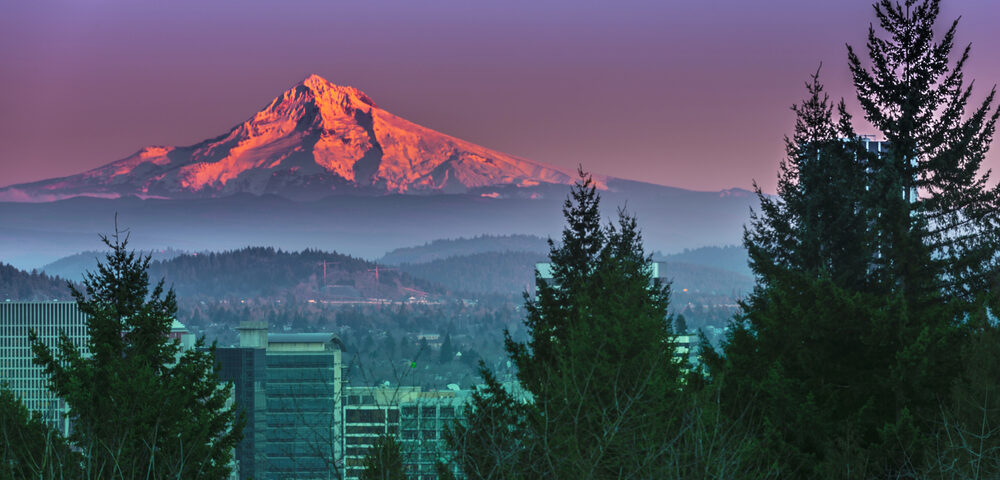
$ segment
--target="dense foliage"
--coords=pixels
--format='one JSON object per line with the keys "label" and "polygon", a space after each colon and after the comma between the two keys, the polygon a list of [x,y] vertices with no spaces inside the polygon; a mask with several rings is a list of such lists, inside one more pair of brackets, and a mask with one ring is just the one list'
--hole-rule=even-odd
{"label": "dense foliage", "polygon": [[77,348],[65,334],[61,335],[57,348],[49,348],[32,333],[30,337],[36,363],[44,367],[50,379],[50,388],[69,405],[73,431],[69,438],[74,450],[83,456],[83,478],[225,478],[230,474],[233,449],[241,438],[242,422],[237,420],[235,406],[228,406],[232,385],[220,386],[215,370],[214,349],[205,349],[201,338],[192,349],[182,351],[178,341],[168,337],[176,315],[176,301],[173,291],[164,291],[162,280],[150,289],[148,270],[150,260],[127,250],[127,239],[116,234],[104,240],[111,251],[83,281],[83,291],[71,289],[81,312],[86,314],[89,337],[85,350]]}
{"label": "dense foliage", "polygon": [[360,475],[360,480],[408,480],[404,470],[403,456],[400,444],[394,436],[384,435],[379,437],[363,460],[365,468]]}
{"label": "dense foliage", "polygon": [[[849,63],[865,117],[887,140],[874,145],[855,132],[843,101],[835,109],[816,74],[807,85],[809,96],[794,109],[797,116],[795,133],[787,142],[787,158],[781,165],[777,199],[758,193],[762,206],[744,235],[758,287],[744,305],[721,357],[709,356],[714,380],[725,387],[723,398],[733,414],[743,411],[748,397],[760,426],[761,455],[774,460],[774,469],[784,478],[906,478],[932,476],[980,477],[987,473],[962,462],[992,449],[1000,440],[996,432],[981,431],[976,445],[959,443],[955,428],[971,431],[955,409],[954,391],[972,390],[983,393],[995,390],[997,379],[983,374],[982,354],[998,348],[995,318],[988,313],[988,294],[997,278],[997,253],[1000,249],[1000,190],[988,186],[980,168],[998,116],[992,91],[978,106],[966,111],[972,88],[963,84],[963,68],[969,49],[949,64],[957,21],[934,40],[939,0],[894,2],[884,0],[874,5],[883,36],[872,27],[868,37],[869,66],[849,48]],[[980,415],[983,424],[1000,420]]]}
{"label": "dense foliage", "polygon": [[445,439],[453,454],[449,461],[471,479],[523,478],[731,478],[736,472],[749,479],[764,476],[759,464],[748,455],[752,441],[719,418],[713,395],[697,373],[688,373],[687,357],[678,353],[668,308],[670,287],[652,276],[651,257],[645,254],[636,219],[620,212],[617,222],[602,226],[599,211],[600,198],[590,177],[583,174],[562,209],[567,222],[560,243],[550,242],[551,278],[536,277],[536,296],[525,298],[527,337],[523,342],[507,336],[506,350],[517,368],[517,385],[502,384],[485,364],[479,368],[485,385],[474,394],[465,422],[451,426]]}
{"label": "dense foliage", "polygon": [[60,434],[43,421],[39,413],[32,414],[5,385],[0,384],[0,480],[15,480],[33,478],[43,479],[78,478],[80,473],[77,468],[81,459]]}

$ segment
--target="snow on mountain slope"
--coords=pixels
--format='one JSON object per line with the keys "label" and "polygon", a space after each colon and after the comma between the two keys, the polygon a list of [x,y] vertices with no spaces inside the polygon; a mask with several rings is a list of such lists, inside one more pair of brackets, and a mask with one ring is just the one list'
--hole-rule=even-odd
{"label": "snow on mountain slope", "polygon": [[0,188],[0,201],[48,201],[80,195],[111,197],[127,195],[158,198],[199,198],[225,196],[237,193],[274,194],[291,198],[317,198],[336,193],[460,193],[477,188],[493,186],[535,186],[541,184],[569,184],[576,178],[572,173],[491,150],[415,124],[383,110],[358,89],[336,85],[314,74],[275,98],[269,105],[224,135],[187,147],[149,146],[124,159],[77,175]]}

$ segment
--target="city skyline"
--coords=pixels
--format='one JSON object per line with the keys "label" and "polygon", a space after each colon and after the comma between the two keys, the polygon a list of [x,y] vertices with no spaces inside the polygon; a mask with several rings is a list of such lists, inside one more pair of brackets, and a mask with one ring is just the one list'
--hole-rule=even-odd
{"label": "city skyline", "polygon": [[[822,78],[833,98],[845,97],[857,120],[861,115],[852,97],[844,43],[863,48],[872,5],[867,0],[824,4],[784,1],[750,4],[727,0],[706,4],[690,2],[603,4],[558,2],[468,5],[449,1],[427,2],[418,5],[248,2],[239,4],[179,2],[156,6],[103,2],[8,6],[0,24],[0,43],[18,46],[1,51],[0,100],[0,186],[78,173],[126,157],[146,145],[188,145],[224,132],[245,119],[280,92],[312,73],[364,91],[381,107],[423,125],[499,151],[567,169],[579,164],[598,173],[697,190],[749,188],[754,179],[767,191],[773,191],[777,164],[783,156],[782,136],[791,133],[794,117],[788,107],[803,97],[805,79],[823,63]],[[1000,14],[1000,5],[969,1],[945,2],[941,19],[948,21],[961,16],[957,45],[973,44],[966,78],[978,80],[973,101],[983,98],[1000,76],[1000,61],[986,54],[996,41],[990,20]],[[992,151],[985,166],[995,168],[1000,158]]]}

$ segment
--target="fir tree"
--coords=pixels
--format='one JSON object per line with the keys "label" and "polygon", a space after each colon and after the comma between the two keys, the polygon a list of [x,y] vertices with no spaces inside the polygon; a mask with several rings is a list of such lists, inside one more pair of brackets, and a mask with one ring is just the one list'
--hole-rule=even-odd
{"label": "fir tree", "polygon": [[81,311],[86,314],[89,337],[85,352],[77,348],[63,334],[56,349],[49,349],[33,335],[31,339],[36,363],[43,366],[50,377],[50,388],[68,403],[74,429],[69,441],[84,457],[85,478],[224,478],[228,476],[234,448],[241,438],[242,422],[237,421],[234,405],[227,408],[232,386],[221,386],[214,370],[214,353],[203,348],[203,339],[199,339],[195,348],[182,352],[177,341],[167,338],[176,314],[176,301],[172,290],[165,291],[162,280],[151,289],[148,276],[149,256],[138,257],[127,249],[128,239],[116,229],[114,236],[101,238],[111,250],[95,272],[88,272],[83,283],[84,293],[70,287]]}
{"label": "fir tree", "polygon": [[455,350],[451,339],[450,334],[446,334],[441,346],[439,353],[439,363],[444,364],[451,362],[454,358],[455,354]]}
{"label": "fir tree", "polygon": [[723,380],[732,410],[750,397],[763,426],[759,431],[765,454],[779,460],[774,467],[785,477],[859,478],[912,476],[924,462],[940,401],[951,390],[955,371],[960,371],[957,343],[980,302],[976,297],[996,275],[998,195],[979,169],[997,119],[992,93],[969,115],[964,111],[972,89],[963,86],[962,67],[969,53],[967,48],[953,67],[948,64],[956,23],[935,43],[933,30],[940,2],[908,0],[902,4],[883,0],[874,7],[886,40],[869,30],[870,71],[849,48],[849,61],[865,116],[887,140],[888,150],[875,154],[863,148],[841,101],[838,120],[816,76],[808,85],[809,97],[798,107],[795,134],[787,143],[788,158],[781,164],[777,201],[760,194],[761,206],[744,238],[759,285],[749,298],[725,345],[725,358],[708,355],[716,382]]}
{"label": "fir tree", "polygon": [[403,459],[400,445],[393,436],[383,435],[378,438],[364,459],[364,469],[361,474],[361,480],[407,480],[404,470]]}
{"label": "fir tree", "polygon": [[552,475],[558,478],[600,478],[610,476],[650,475],[667,453],[663,446],[676,424],[671,408],[680,388],[682,362],[673,358],[676,347],[667,314],[669,287],[652,277],[651,258],[645,254],[636,220],[620,211],[617,223],[602,227],[599,209],[600,198],[592,178],[581,171],[581,181],[577,183],[563,209],[567,223],[559,246],[550,240],[552,280],[537,278],[537,298],[526,299],[528,343],[518,343],[507,336],[507,350],[518,369],[518,379],[535,400],[528,416],[528,430],[540,447],[531,451],[540,456],[529,460],[530,476]]}
{"label": "fir tree", "polygon": [[0,384],[0,479],[72,479],[81,478],[80,463],[81,459],[77,453],[73,451],[60,433],[44,422],[38,413],[32,414],[5,384]]}
{"label": "fir tree", "polygon": [[[500,383],[484,363],[480,362],[479,371],[485,385],[474,392],[467,408],[464,421],[446,427],[443,437],[448,448],[454,455],[454,462],[469,480],[493,480],[523,478],[532,470],[525,463],[531,455],[525,449],[530,447],[526,422],[528,406],[517,401]],[[448,467],[443,464],[437,470],[451,472]]]}

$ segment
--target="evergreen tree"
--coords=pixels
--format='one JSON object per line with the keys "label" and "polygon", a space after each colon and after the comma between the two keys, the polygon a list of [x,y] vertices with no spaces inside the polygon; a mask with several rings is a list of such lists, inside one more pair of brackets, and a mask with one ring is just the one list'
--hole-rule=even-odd
{"label": "evergreen tree", "polygon": [[75,479],[81,476],[79,455],[71,450],[68,444],[60,433],[44,422],[38,413],[31,414],[20,400],[4,385],[0,384],[0,479]]}
{"label": "evergreen tree", "polygon": [[682,314],[678,314],[674,321],[674,329],[677,334],[680,335],[686,334],[688,330],[688,326],[686,318]]}
{"label": "evergreen tree", "polygon": [[560,246],[550,241],[552,279],[537,278],[537,298],[526,298],[528,343],[519,343],[506,336],[507,351],[518,368],[518,378],[535,401],[528,411],[528,430],[539,448],[527,450],[538,456],[526,461],[534,470],[525,475],[533,477],[549,475],[559,478],[596,478],[651,475],[669,453],[664,446],[675,427],[674,402],[680,389],[683,363],[674,359],[675,345],[667,313],[669,287],[652,277],[651,258],[645,254],[635,219],[620,212],[617,223],[602,227],[599,210],[600,199],[592,178],[581,171],[581,181],[576,184],[562,209],[567,222]]}
{"label": "evergreen tree", "polygon": [[403,459],[400,445],[393,436],[383,435],[378,438],[364,459],[365,468],[360,475],[361,480],[407,480],[404,470]]}
{"label": "evergreen tree", "polygon": [[451,362],[454,358],[455,354],[455,350],[451,340],[450,334],[446,334],[441,346],[439,354],[439,363],[445,364]]}
{"label": "evergreen tree", "polygon": [[971,90],[963,86],[962,71],[968,48],[952,68],[949,61],[956,23],[935,43],[933,28],[940,8],[937,0],[880,1],[874,8],[887,40],[869,30],[870,71],[850,48],[849,61],[865,116],[887,139],[887,150],[871,154],[857,135],[841,101],[837,120],[816,75],[808,85],[809,97],[798,107],[795,134],[787,143],[788,158],[781,164],[777,201],[760,194],[761,206],[744,238],[759,285],[747,301],[725,345],[725,358],[708,355],[714,381],[724,382],[731,415],[750,397],[762,425],[763,453],[777,460],[774,468],[787,478],[860,478],[916,475],[939,413],[939,402],[952,388],[953,374],[961,369],[956,352],[970,315],[980,308],[974,293],[987,288],[997,272],[998,196],[979,169],[997,119],[992,93],[967,117],[965,109]]}
{"label": "evergreen tree", "polygon": [[138,257],[127,249],[128,239],[115,229],[115,236],[101,238],[111,250],[95,272],[87,272],[83,283],[84,293],[70,287],[80,309],[86,315],[89,338],[85,351],[74,346],[63,333],[56,349],[47,348],[34,334],[31,338],[36,363],[45,367],[53,391],[68,403],[74,429],[69,441],[84,456],[85,478],[224,478],[228,476],[234,448],[241,438],[242,422],[237,420],[234,406],[227,407],[232,386],[221,386],[214,370],[214,346],[206,351],[200,338],[193,349],[182,351],[177,341],[167,338],[176,314],[176,301],[172,290],[164,291],[162,280],[151,289],[147,272],[150,256]]}
{"label": "evergreen tree", "polygon": [[940,10],[940,0],[907,0],[902,3],[882,0],[875,5],[875,12],[886,38],[880,37],[873,26],[869,28],[867,49],[872,63],[867,69],[852,47],[848,47],[849,64],[865,117],[886,139],[890,147],[883,155],[870,156],[872,175],[871,187],[882,199],[878,218],[881,278],[901,290],[911,304],[920,296],[941,292],[946,300],[955,298],[967,301],[987,288],[997,270],[1000,189],[987,187],[988,174],[981,174],[982,162],[989,147],[1000,111],[994,108],[995,88],[970,113],[967,109],[973,86],[964,84],[964,67],[972,47],[967,45],[953,65],[950,61],[958,22],[956,19],[936,42],[934,29]]}
{"label": "evergreen tree", "polygon": [[[500,383],[484,363],[479,362],[479,371],[485,386],[474,391],[463,421],[446,427],[443,437],[449,450],[454,453],[454,461],[469,480],[493,480],[522,478],[531,470],[524,463],[531,456],[524,450],[531,445],[528,439],[526,420],[528,407],[518,402]],[[439,471],[451,471],[443,464],[438,467]]]}

